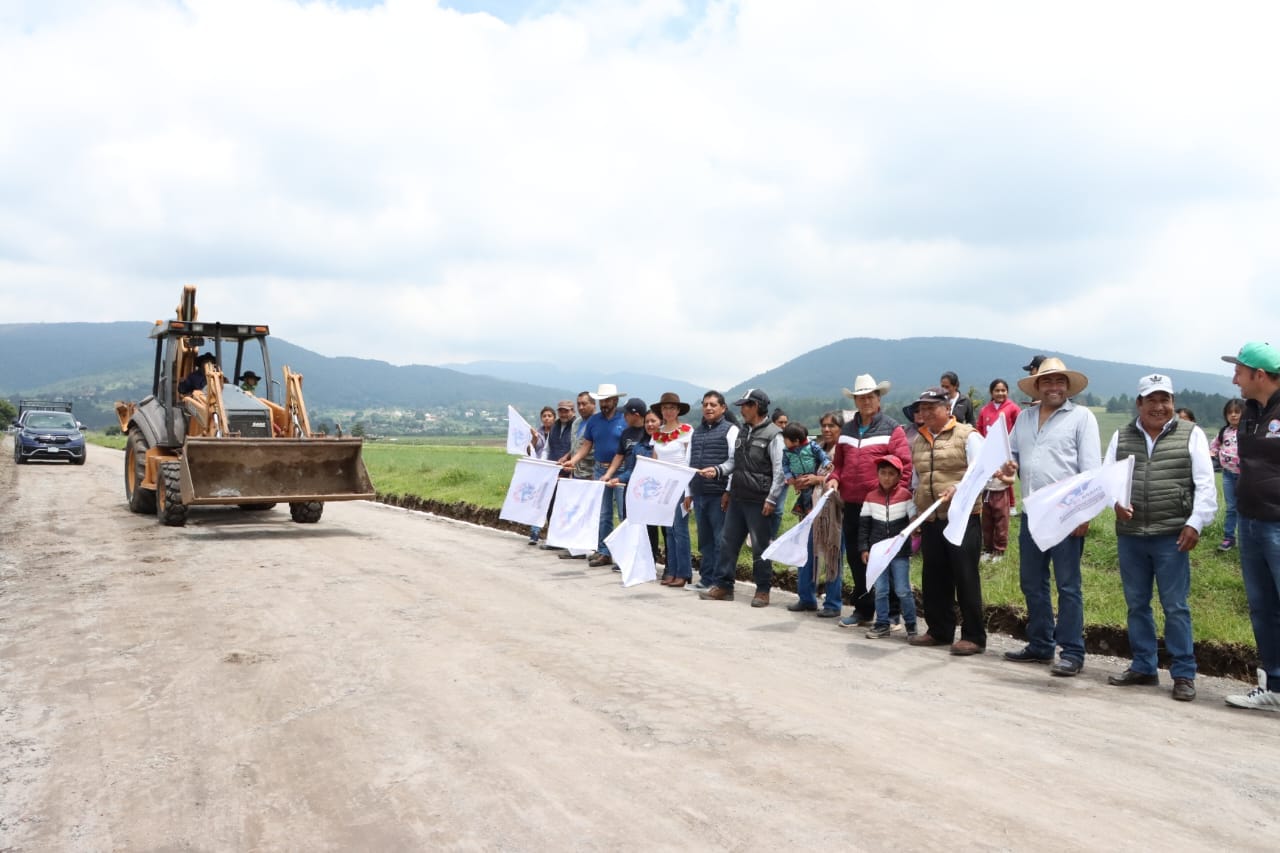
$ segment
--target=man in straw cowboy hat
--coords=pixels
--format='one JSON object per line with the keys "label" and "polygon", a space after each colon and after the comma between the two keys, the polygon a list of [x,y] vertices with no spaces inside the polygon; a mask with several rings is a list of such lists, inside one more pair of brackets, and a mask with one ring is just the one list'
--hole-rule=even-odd
{"label": "man in straw cowboy hat", "polygon": [[[1019,475],[1023,500],[1039,489],[1084,471],[1101,468],[1101,450],[1098,424],[1091,410],[1070,400],[1089,385],[1086,375],[1067,368],[1059,358],[1044,358],[1036,373],[1018,381],[1018,388],[1037,402],[1020,413],[1010,437],[1013,459],[1003,468],[1006,475]],[[1030,524],[1025,521],[1020,527],[1020,584],[1028,607],[1027,644],[1021,651],[1004,653],[1006,661],[1051,664],[1052,675],[1072,677],[1082,670],[1084,659],[1081,560],[1088,523],[1082,524],[1070,536],[1047,551],[1039,550],[1030,533]],[[1051,565],[1058,592],[1058,610],[1056,624],[1049,586]],[[1054,664],[1055,649],[1061,647],[1061,658]]]}
{"label": "man in straw cowboy hat", "polygon": [[843,393],[854,401],[858,413],[843,426],[834,454],[833,470],[828,479],[828,488],[837,488],[844,503],[843,533],[846,544],[846,555],[854,583],[853,598],[854,611],[839,623],[843,627],[873,624],[875,602],[866,582],[866,568],[856,547],[861,509],[866,496],[879,487],[877,462],[886,455],[896,456],[902,463],[903,478],[909,482],[912,470],[911,453],[903,427],[881,411],[881,397],[892,387],[888,381],[877,382],[869,373],[856,376],[853,389],[843,389]]}
{"label": "man in straw cowboy hat", "polygon": [[[618,453],[621,436],[626,424],[623,414],[618,407],[619,398],[625,395],[612,383],[603,383],[589,396],[599,404],[599,410],[588,418],[583,428],[581,445],[562,467],[570,469],[587,454],[594,453],[595,461],[593,475],[595,479],[603,479],[614,457]],[[625,518],[624,491],[606,488],[601,506],[597,553],[588,561],[591,567],[609,566],[613,561],[604,540],[613,532],[615,502],[619,518]]]}

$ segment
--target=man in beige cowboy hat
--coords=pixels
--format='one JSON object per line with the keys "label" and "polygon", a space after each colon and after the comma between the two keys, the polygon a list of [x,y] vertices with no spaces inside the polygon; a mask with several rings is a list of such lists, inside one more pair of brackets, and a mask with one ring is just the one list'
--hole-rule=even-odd
{"label": "man in beige cowboy hat", "polygon": [[843,532],[846,543],[846,556],[854,583],[853,598],[854,612],[839,623],[843,628],[873,624],[875,603],[873,594],[866,584],[866,567],[853,543],[857,542],[859,521],[862,505],[868,494],[879,487],[877,465],[882,456],[893,455],[901,461],[904,480],[910,481],[912,469],[911,453],[903,427],[881,411],[881,397],[892,387],[888,381],[877,382],[869,373],[856,376],[853,389],[843,388],[844,395],[853,400],[857,409],[855,416],[844,424],[834,453],[832,474],[828,477],[828,488],[837,488],[844,503]]}
{"label": "man in beige cowboy hat", "polygon": [[[624,395],[613,383],[602,383],[590,397],[598,403],[599,411],[589,417],[583,427],[581,446],[562,466],[569,470],[587,454],[594,453],[595,462],[593,474],[595,479],[602,479],[618,451],[621,436],[626,427],[624,416],[618,407],[619,398]],[[589,560],[589,566],[598,567],[610,565],[613,561],[604,540],[611,534],[614,528],[614,509],[616,504],[619,519],[625,518],[624,492],[617,489],[605,489],[600,514],[597,553]]]}
{"label": "man in beige cowboy hat", "polygon": [[[1011,434],[1012,461],[1005,466],[1006,475],[1019,474],[1023,501],[1036,490],[1084,471],[1101,467],[1100,431],[1094,414],[1087,407],[1073,403],[1071,398],[1086,389],[1089,380],[1081,372],[1069,370],[1059,358],[1045,358],[1035,373],[1018,381],[1018,388],[1038,402],[1021,411]],[[1031,536],[1029,520],[1020,525],[1020,582],[1028,609],[1027,646],[1019,652],[1006,652],[1004,658],[1014,662],[1052,664],[1051,674],[1068,677],[1076,675],[1084,665],[1083,610],[1080,567],[1087,522],[1049,551],[1039,550]],[[1058,609],[1056,625],[1049,586],[1051,565],[1058,592]],[[1055,650],[1061,647],[1061,658],[1054,664]]]}

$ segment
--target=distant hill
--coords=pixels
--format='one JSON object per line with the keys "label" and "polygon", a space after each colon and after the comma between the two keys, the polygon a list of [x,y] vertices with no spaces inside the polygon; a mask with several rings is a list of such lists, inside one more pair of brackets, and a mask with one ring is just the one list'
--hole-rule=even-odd
{"label": "distant hill", "polygon": [[[93,428],[113,424],[112,405],[116,399],[137,400],[150,392],[155,346],[148,338],[151,323],[106,323],[0,324],[0,396],[13,398],[53,396],[75,400],[77,417]],[[270,344],[276,375],[283,364],[304,375],[307,403],[312,410],[429,409],[444,406],[467,406],[497,408],[510,402],[531,418],[542,404],[573,394],[568,387],[557,388],[476,376],[443,368],[421,365],[397,366],[378,360],[323,356],[274,336]]]}
{"label": "distant hill", "polygon": [[[624,392],[654,402],[663,391],[674,391],[694,406],[706,389],[675,379],[624,371],[600,374],[594,366],[579,368],[541,363],[479,362],[443,367],[421,365],[397,366],[378,360],[325,356],[273,337],[271,354],[277,374],[283,364],[304,375],[307,401],[314,412],[328,412],[463,407],[502,412],[508,402],[532,419],[541,406],[611,380]],[[998,376],[1015,383],[1034,351],[1024,346],[981,340],[950,337],[894,340],[851,338],[823,346],[736,385],[725,393],[731,401],[747,387],[758,386],[811,421],[822,408],[845,405],[840,389],[851,386],[857,373],[867,373],[894,383],[887,401],[894,406],[909,400],[949,368],[959,374],[962,390],[975,385],[985,398],[988,381]],[[116,399],[136,400],[149,393],[155,349],[148,338],[150,323],[106,323],[0,324],[0,396],[12,398],[55,396],[75,400],[77,416],[88,425],[99,428],[115,422],[111,406]],[[1177,389],[1236,396],[1226,369],[1221,375],[1174,370],[1164,366],[1108,362],[1048,351],[1090,378],[1089,390],[1102,401],[1121,394],[1132,396],[1138,377],[1153,372],[1169,372]]]}
{"label": "distant hill", "polygon": [[682,380],[626,371],[610,371],[603,368],[553,365],[549,363],[529,362],[476,361],[467,363],[440,365],[442,367],[476,375],[484,375],[505,380],[576,389],[574,393],[584,390],[595,391],[601,382],[611,382],[621,391],[630,396],[637,396],[650,403],[656,402],[663,392],[675,392],[685,401],[695,406],[708,389]]}
{"label": "distant hill", "polygon": [[892,401],[908,401],[925,388],[937,384],[940,374],[949,369],[958,374],[962,391],[974,385],[985,399],[990,381],[1000,377],[1009,382],[1015,397],[1020,396],[1013,383],[1027,374],[1021,368],[1037,353],[1061,358],[1069,369],[1078,370],[1089,378],[1088,390],[1102,400],[1122,394],[1133,396],[1138,378],[1157,371],[1170,374],[1176,389],[1237,396],[1228,369],[1220,375],[1177,370],[1166,366],[1102,361],[1050,350],[1034,350],[1019,345],[982,340],[950,337],[894,339],[849,338],[816,349],[736,385],[730,392],[735,394],[758,386],[774,397],[841,400],[841,388],[851,388],[856,375],[866,373],[894,384],[887,398]]}

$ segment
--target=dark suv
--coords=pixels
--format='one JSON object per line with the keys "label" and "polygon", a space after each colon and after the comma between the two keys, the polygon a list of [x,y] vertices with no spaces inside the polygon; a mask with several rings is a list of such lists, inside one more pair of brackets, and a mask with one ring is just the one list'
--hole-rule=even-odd
{"label": "dark suv", "polygon": [[69,412],[29,410],[22,414],[20,426],[14,437],[14,459],[16,464],[22,464],[34,459],[62,459],[78,465],[84,464],[86,457],[86,441],[74,417]]}

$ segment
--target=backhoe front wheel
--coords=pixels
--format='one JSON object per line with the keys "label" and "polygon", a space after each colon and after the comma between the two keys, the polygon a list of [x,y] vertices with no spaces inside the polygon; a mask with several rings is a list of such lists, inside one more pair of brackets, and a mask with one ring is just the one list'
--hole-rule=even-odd
{"label": "backhoe front wheel", "polygon": [[156,513],[156,492],[142,487],[146,472],[146,459],[147,447],[145,437],[136,426],[128,431],[127,441],[125,450],[124,475],[126,497],[130,510],[136,513]]}
{"label": "backhoe front wheel", "polygon": [[323,502],[310,501],[308,502],[290,502],[290,509],[292,520],[297,523],[315,523],[320,520],[324,506]]}
{"label": "backhoe front wheel", "polygon": [[181,462],[162,462],[159,466],[159,479],[155,496],[157,517],[160,522],[167,526],[183,526],[187,519],[188,507],[182,503],[180,486],[181,478]]}

